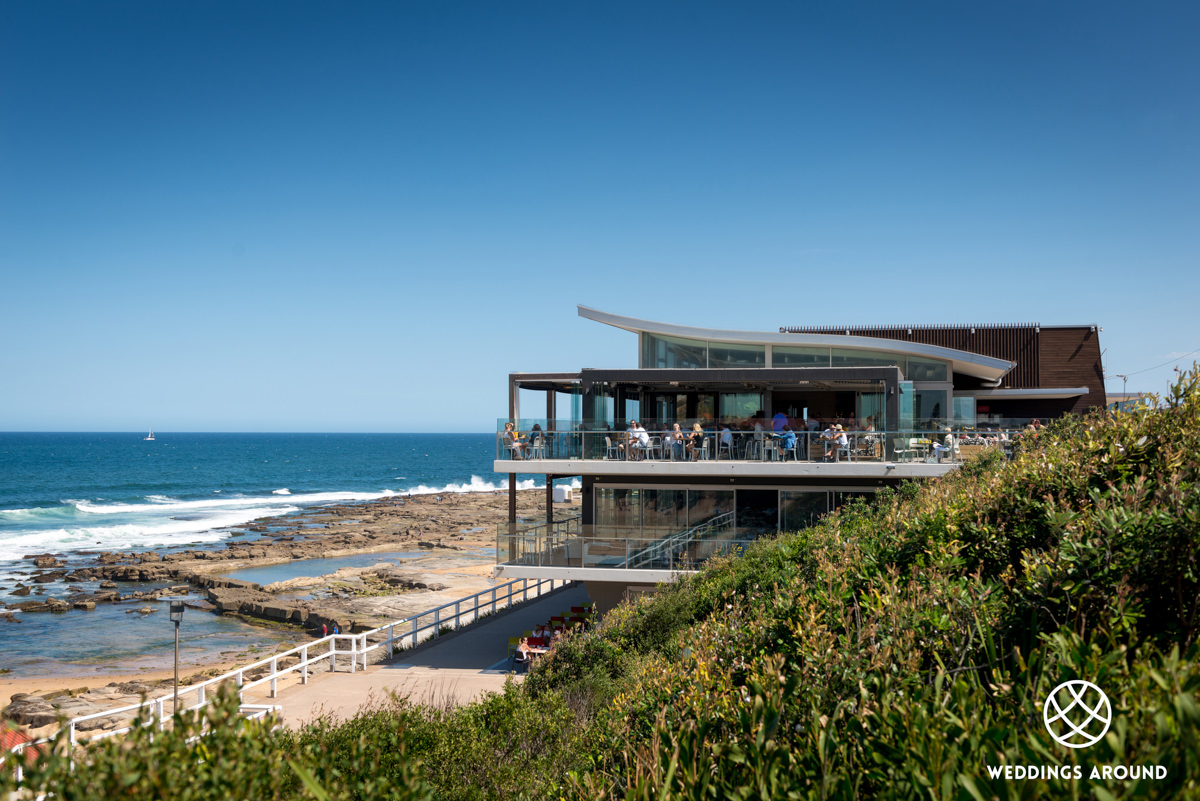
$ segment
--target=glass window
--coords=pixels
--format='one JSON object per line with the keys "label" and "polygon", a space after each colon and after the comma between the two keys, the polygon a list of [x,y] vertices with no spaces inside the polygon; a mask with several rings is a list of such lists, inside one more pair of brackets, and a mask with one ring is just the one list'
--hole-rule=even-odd
{"label": "glass window", "polygon": [[781,515],[781,531],[796,531],[812,525],[828,511],[828,491],[780,491]]}
{"label": "glass window", "polygon": [[899,366],[903,369],[904,356],[884,352],[854,349],[835,348],[831,349],[831,363],[833,367]]}
{"label": "glass window", "polygon": [[687,518],[686,490],[658,489],[648,489],[643,491],[642,510],[642,532],[646,538],[659,539],[688,529]]}
{"label": "glass window", "polygon": [[830,349],[826,347],[809,347],[774,345],[772,351],[772,366],[777,368],[784,367],[828,367],[830,363]]}
{"label": "glass window", "polygon": [[733,512],[734,508],[735,494],[733,490],[694,490],[688,490],[688,527],[692,528],[726,514]]}
{"label": "glass window", "polygon": [[857,417],[861,425],[866,426],[869,417],[876,431],[884,431],[887,427],[885,396],[881,391],[874,393],[860,393],[857,397]]}
{"label": "glass window", "polygon": [[945,390],[916,389],[914,393],[913,410],[913,416],[917,426],[921,427],[921,421],[943,421],[948,415],[947,394]]}
{"label": "glass window", "polygon": [[907,369],[904,376],[911,381],[949,381],[947,363],[936,360],[910,356],[907,361]]}
{"label": "glass window", "polygon": [[723,420],[749,418],[763,410],[763,393],[721,393],[719,397],[720,403],[720,415]]}
{"label": "glass window", "polygon": [[596,530],[603,536],[617,536],[621,537],[638,536],[641,528],[641,495],[643,491],[639,489],[598,488],[595,492],[594,508]]}
{"label": "glass window", "polygon": [[974,427],[976,424],[976,399],[973,397],[953,397],[953,408],[954,424],[959,426]]}
{"label": "glass window", "polygon": [[739,540],[753,539],[777,531],[778,521],[779,491],[773,490],[744,489],[736,492],[737,513],[737,533]]}
{"label": "glass window", "polygon": [[709,342],[709,367],[714,368],[743,367],[765,367],[765,345],[750,345]]}
{"label": "glass window", "polygon": [[914,422],[914,391],[912,382],[903,381],[899,383],[899,419],[897,423],[899,431],[912,431]]}
{"label": "glass window", "polygon": [[707,368],[707,343],[701,341],[642,333],[642,368]]}

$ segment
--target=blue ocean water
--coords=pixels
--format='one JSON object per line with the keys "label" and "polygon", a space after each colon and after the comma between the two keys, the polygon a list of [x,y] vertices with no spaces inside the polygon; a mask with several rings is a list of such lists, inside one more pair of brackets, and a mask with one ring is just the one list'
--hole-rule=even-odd
{"label": "blue ocean water", "polygon": [[[144,434],[0,433],[0,602],[28,600],[9,593],[31,568],[30,554],[53,553],[76,565],[91,551],[157,549],[218,542],[253,520],[329,503],[366,501],[397,494],[485,491],[506,487],[505,477],[491,472],[496,447],[494,434],[175,434],[161,431],[152,442]],[[65,672],[83,665],[113,667],[151,658],[171,630],[163,614],[127,615],[125,605],[88,612],[18,614],[19,623],[0,622],[8,643],[0,653],[0,668]],[[220,650],[276,640],[282,635],[198,612],[190,616],[183,650],[203,662]],[[44,585],[49,595],[66,596],[68,589],[61,582]],[[536,486],[532,476],[519,476],[519,488]]]}
{"label": "blue ocean water", "polygon": [[142,434],[0,433],[0,564],[32,553],[145,548],[217,541],[225,535],[219,529],[317,504],[374,499],[392,494],[491,490],[506,486],[502,477],[491,473],[495,438],[489,434],[157,434],[155,441],[145,441]]}

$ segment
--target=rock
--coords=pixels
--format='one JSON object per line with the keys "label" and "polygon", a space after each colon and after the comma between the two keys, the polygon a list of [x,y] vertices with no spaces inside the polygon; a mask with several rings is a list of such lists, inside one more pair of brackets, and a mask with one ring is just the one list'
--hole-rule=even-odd
{"label": "rock", "polygon": [[49,605],[44,601],[32,600],[10,605],[10,608],[17,609],[25,613],[36,612],[45,612],[50,610]]}
{"label": "rock", "polygon": [[100,581],[99,587],[102,589],[117,589],[117,584],[113,581],[110,580]]}
{"label": "rock", "polygon": [[48,598],[46,602],[49,608],[49,611],[53,613],[61,613],[67,611],[70,607],[70,605],[64,601],[56,598]]}
{"label": "rock", "polygon": [[59,581],[65,579],[66,575],[66,570],[58,570],[44,573],[33,577],[32,581],[39,583],[49,583]]}
{"label": "rock", "polygon": [[17,589],[13,590],[10,594],[14,596],[28,596],[31,591],[30,587],[22,585],[18,585]]}
{"label": "rock", "polygon": [[73,604],[73,608],[88,611],[93,611],[96,607],[96,603],[93,601],[78,601]]}
{"label": "rock", "polygon": [[58,714],[54,707],[47,701],[39,696],[27,695],[11,703],[0,713],[4,717],[21,725],[36,728],[57,723],[58,719]]}
{"label": "rock", "polygon": [[103,718],[93,718],[76,724],[76,730],[81,731],[108,730],[113,730],[117,728],[121,725],[121,720],[116,717],[105,717]]}
{"label": "rock", "polygon": [[64,563],[60,560],[52,556],[40,556],[33,559],[33,561],[35,566],[39,568],[46,568],[61,567]]}

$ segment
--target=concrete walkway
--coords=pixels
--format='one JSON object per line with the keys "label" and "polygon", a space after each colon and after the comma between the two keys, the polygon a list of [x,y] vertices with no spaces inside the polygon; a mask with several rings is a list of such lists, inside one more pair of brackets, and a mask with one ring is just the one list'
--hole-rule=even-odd
{"label": "concrete walkway", "polygon": [[515,606],[453,634],[443,636],[382,662],[352,673],[322,673],[311,676],[308,685],[291,682],[273,699],[261,698],[261,702],[282,705],[284,724],[294,728],[325,715],[341,720],[351,717],[363,706],[372,701],[386,701],[390,691],[417,702],[437,706],[465,704],[485,693],[501,691],[509,674],[508,640],[589,599],[583,586],[574,586]]}

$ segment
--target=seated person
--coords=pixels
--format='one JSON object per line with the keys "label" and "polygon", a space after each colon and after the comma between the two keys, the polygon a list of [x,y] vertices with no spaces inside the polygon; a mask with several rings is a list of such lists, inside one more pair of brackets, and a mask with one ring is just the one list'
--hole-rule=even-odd
{"label": "seated person", "polygon": [[775,445],[779,453],[781,459],[785,457],[786,452],[792,450],[795,446],[797,439],[796,434],[789,426],[785,424],[779,433],[771,436],[775,441]]}
{"label": "seated person", "polygon": [[824,458],[828,461],[831,455],[836,457],[838,449],[848,447],[848,439],[841,424],[836,424],[822,434],[822,438],[825,442]]}
{"label": "seated person", "polygon": [[664,436],[663,442],[664,456],[666,456],[668,444],[671,448],[675,459],[682,459],[684,454],[685,442],[685,436],[681,428],[679,423],[675,423],[668,436]]}
{"label": "seated person", "polygon": [[525,444],[521,442],[521,435],[516,431],[513,422],[506,422],[504,425],[504,432],[502,436],[504,446],[510,450],[513,459],[522,459],[522,450]]}
{"label": "seated person", "polygon": [[647,431],[636,421],[632,421],[633,426],[630,430],[630,444],[631,448],[629,454],[630,458],[645,459],[649,445],[649,436]]}
{"label": "seated person", "polygon": [[733,441],[731,429],[729,427],[728,423],[724,423],[720,433],[720,442],[722,447],[718,449],[718,457],[721,449],[727,449],[731,459],[733,458],[733,450],[732,443]]}
{"label": "seated person", "polygon": [[946,426],[945,430],[945,440],[944,444],[935,441],[932,447],[938,462],[941,462],[944,455],[948,455],[953,456],[954,446],[954,438],[950,428]]}
{"label": "seated person", "polygon": [[686,451],[689,457],[694,460],[698,458],[703,449],[705,438],[705,434],[701,425],[697,422],[688,436],[686,444]]}

